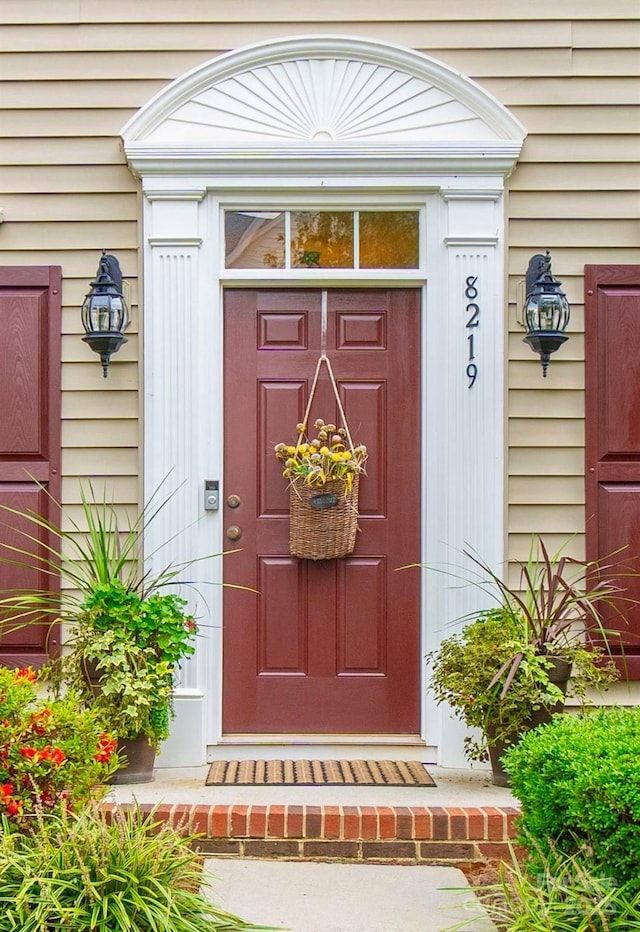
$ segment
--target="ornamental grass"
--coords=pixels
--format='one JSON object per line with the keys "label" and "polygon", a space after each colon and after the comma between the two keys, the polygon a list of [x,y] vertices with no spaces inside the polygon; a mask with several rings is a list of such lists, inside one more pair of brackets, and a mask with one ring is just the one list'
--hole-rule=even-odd
{"label": "ornamental grass", "polygon": [[0,932],[180,932],[249,932],[266,928],[248,923],[212,903],[200,889],[202,880],[201,859],[193,847],[193,838],[157,820],[152,812],[144,817],[138,809],[114,812],[112,818],[93,805],[77,814],[63,812],[53,816],[38,816],[37,831],[24,835],[10,831],[5,817],[0,818]]}

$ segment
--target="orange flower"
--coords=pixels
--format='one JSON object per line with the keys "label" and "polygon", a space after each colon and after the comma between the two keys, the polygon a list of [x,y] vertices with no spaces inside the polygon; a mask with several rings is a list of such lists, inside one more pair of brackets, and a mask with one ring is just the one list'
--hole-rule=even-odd
{"label": "orange flower", "polygon": [[112,754],[116,749],[117,743],[115,739],[108,735],[103,733],[99,739],[97,752],[94,756],[94,760],[101,763],[108,763]]}
{"label": "orange flower", "polygon": [[52,713],[50,709],[43,709],[37,713],[33,713],[30,718],[30,730],[39,736],[45,735],[47,730],[46,724],[46,720],[52,716]]}
{"label": "orange flower", "polygon": [[60,766],[67,759],[65,754],[60,748],[47,746],[43,750],[43,759],[51,760],[56,766]]}
{"label": "orange flower", "polygon": [[37,680],[37,675],[31,666],[16,670],[14,674],[16,681],[23,680],[33,683]]}
{"label": "orange flower", "polygon": [[41,751],[32,747],[23,747],[19,749],[20,754],[27,759],[36,763],[43,761],[49,761],[58,766],[62,764],[66,759],[65,753],[59,748],[47,745]]}

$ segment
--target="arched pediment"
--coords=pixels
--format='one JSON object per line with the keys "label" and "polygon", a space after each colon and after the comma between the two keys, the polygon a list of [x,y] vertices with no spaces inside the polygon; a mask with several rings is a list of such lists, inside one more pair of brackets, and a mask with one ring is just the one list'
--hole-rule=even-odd
{"label": "arched pediment", "polygon": [[403,151],[414,156],[446,156],[446,152],[507,154],[516,159],[526,131],[500,103],[473,81],[427,55],[401,47],[345,36],[304,36],[252,45],[219,56],[175,80],[151,100],[127,123],[122,132],[128,157],[135,163],[136,156],[177,158],[272,155],[276,154],[315,157],[383,156]]}

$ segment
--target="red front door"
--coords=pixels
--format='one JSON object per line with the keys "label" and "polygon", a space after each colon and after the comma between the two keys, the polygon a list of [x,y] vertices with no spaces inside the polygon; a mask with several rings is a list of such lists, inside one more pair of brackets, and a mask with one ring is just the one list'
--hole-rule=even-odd
{"label": "red front door", "polygon": [[[55,523],[60,519],[56,503],[60,494],[60,341],[61,275],[59,267],[0,267],[0,459],[0,504],[21,511],[32,511]],[[57,629],[47,624],[33,623],[0,637],[0,662],[10,666],[41,665],[57,645]],[[46,559],[46,531],[0,510],[0,556],[16,559],[2,544],[19,547]],[[46,571],[44,561],[42,566],[18,567],[0,563],[0,595],[9,590],[56,590],[59,580]],[[20,534],[21,530],[42,540],[42,547]]]}
{"label": "red front door", "polygon": [[[278,441],[294,442],[322,344],[322,292],[318,290],[231,290],[225,296],[225,470],[222,503],[225,530],[233,526],[241,530],[240,551],[225,558],[225,581],[254,587],[258,594],[225,587],[223,635],[223,730],[225,734],[419,734],[420,639],[419,634],[419,574],[396,570],[420,559],[420,293],[415,290],[328,291],[325,330],[327,347],[354,442],[368,445],[367,474],[361,482],[359,531],[354,554],[340,560],[302,561],[289,555],[288,488],[272,449]],[[324,366],[309,419],[335,420],[339,415]]]}

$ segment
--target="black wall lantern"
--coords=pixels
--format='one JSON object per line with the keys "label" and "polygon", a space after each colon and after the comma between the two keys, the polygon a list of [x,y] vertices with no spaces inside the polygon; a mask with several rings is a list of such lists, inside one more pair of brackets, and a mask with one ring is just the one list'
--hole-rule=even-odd
{"label": "black wall lantern", "polygon": [[546,255],[536,254],[530,260],[526,275],[526,299],[524,307],[524,322],[527,332],[524,342],[528,342],[534,352],[539,353],[543,371],[543,377],[546,377],[551,354],[555,352],[568,338],[565,332],[570,316],[570,306],[565,294],[561,289],[561,282],[552,276],[550,251],[546,251]]}
{"label": "black wall lantern", "polygon": [[82,321],[86,334],[82,339],[100,356],[103,369],[103,376],[107,378],[110,357],[127,341],[123,334],[130,321],[129,309],[123,295],[122,275],[118,261],[115,257],[103,252],[95,278],[83,303],[81,311]]}

